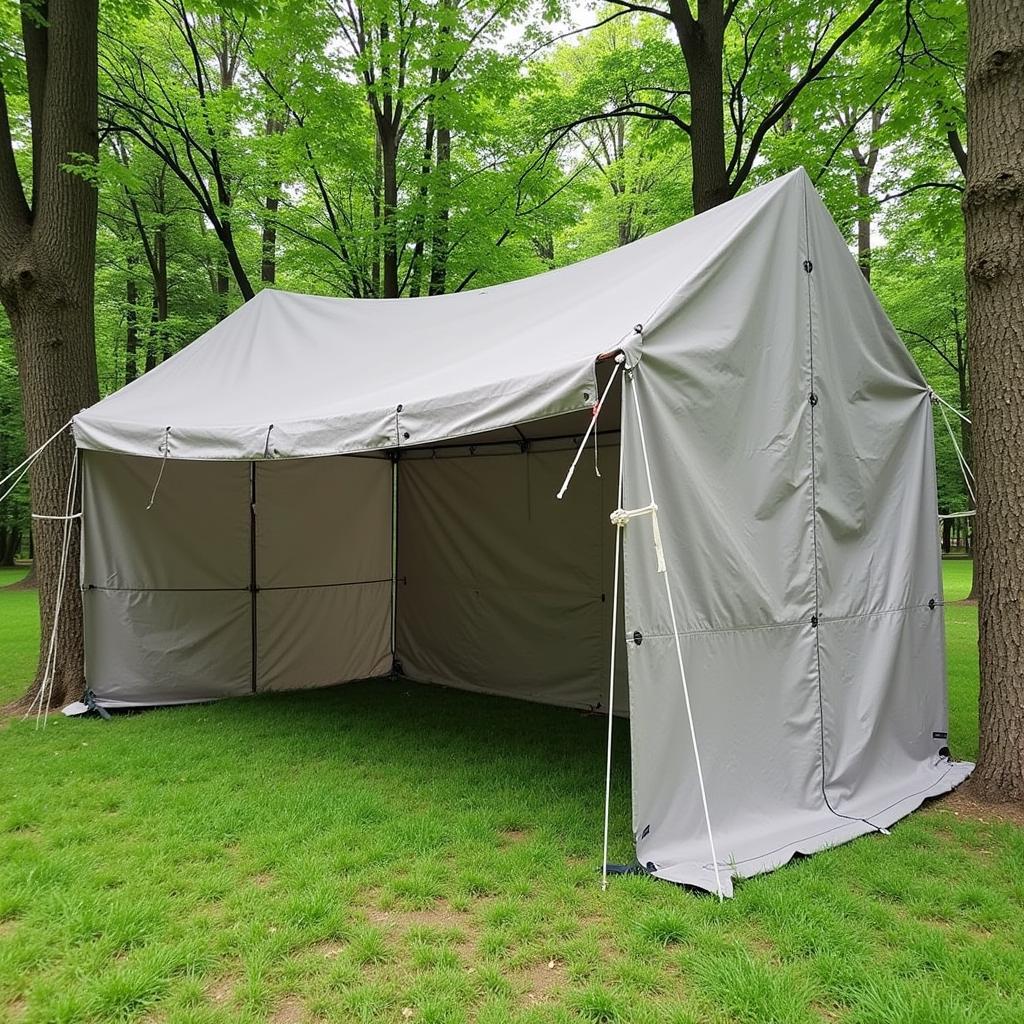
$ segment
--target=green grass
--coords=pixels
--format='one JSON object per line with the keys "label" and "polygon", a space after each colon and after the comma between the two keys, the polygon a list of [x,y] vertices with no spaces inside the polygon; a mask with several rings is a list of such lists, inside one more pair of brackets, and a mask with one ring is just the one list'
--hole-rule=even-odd
{"label": "green grass", "polygon": [[[897,825],[889,837],[870,836],[738,885],[736,898],[724,903],[645,878],[617,877],[605,895],[598,887],[604,722],[569,711],[409,684],[365,683],[309,694],[272,696],[118,717],[115,721],[52,719],[44,732],[21,720],[0,725],[0,1019],[41,1023],[137,1021],[179,1024],[414,1021],[426,1024],[615,1022],[699,1024],[1010,1024],[1024,1019],[1024,833],[1009,824],[979,822],[933,805]],[[964,755],[975,749],[974,609],[948,608],[954,749]],[[0,592],[0,671],[5,694],[25,686],[36,640],[31,594]],[[627,729],[617,731],[613,856],[631,858]],[[964,590],[961,565],[946,564],[950,597]]]}

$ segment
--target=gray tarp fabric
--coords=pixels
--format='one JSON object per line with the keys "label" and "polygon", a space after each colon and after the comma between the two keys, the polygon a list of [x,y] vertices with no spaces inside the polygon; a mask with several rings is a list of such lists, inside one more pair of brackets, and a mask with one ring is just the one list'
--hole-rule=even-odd
{"label": "gray tarp fabric", "polygon": [[[373,302],[263,292],[181,353],[74,419],[84,467],[83,564],[88,682],[102,704],[154,704],[325,685],[402,670],[411,678],[579,707],[606,705],[617,465],[621,426],[625,509],[649,504],[642,425],[667,564],[675,626],[655,557],[651,517],[632,518],[624,529],[624,603],[617,640],[626,650],[615,708],[631,714],[634,822],[639,860],[659,876],[711,889],[716,886],[676,648],[684,663],[719,868],[725,884],[890,824],[925,799],[955,787],[972,769],[946,756],[946,689],[930,401],[927,387],[871,293],[804,172],[798,171],[679,226],[578,265],[510,284],[452,296]],[[628,367],[599,418],[599,478],[586,456],[563,502],[553,499],[611,365],[594,359],[620,348]]]}

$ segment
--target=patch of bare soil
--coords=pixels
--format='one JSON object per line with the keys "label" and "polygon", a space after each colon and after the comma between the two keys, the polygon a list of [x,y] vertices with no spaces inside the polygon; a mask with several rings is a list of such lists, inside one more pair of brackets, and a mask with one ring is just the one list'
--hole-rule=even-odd
{"label": "patch of bare soil", "polygon": [[510,828],[500,830],[500,841],[502,845],[513,845],[522,841],[528,837],[529,833],[527,830],[516,828]]}
{"label": "patch of bare soil", "polygon": [[331,960],[336,959],[343,949],[345,944],[341,941],[332,939],[319,942],[315,944],[311,947],[314,953],[326,959]]}
{"label": "patch of bare soil", "polygon": [[514,973],[513,979],[520,991],[522,1000],[526,1005],[534,1005],[545,1002],[555,993],[566,986],[568,979],[564,964],[557,960],[551,959],[530,966]]}
{"label": "patch of bare soil", "polygon": [[273,880],[273,875],[268,872],[262,872],[252,877],[251,882],[254,887],[261,889],[266,888]]}
{"label": "patch of bare soil", "polygon": [[439,900],[430,907],[420,910],[407,911],[396,908],[386,910],[374,907],[367,910],[367,918],[376,925],[402,932],[406,932],[413,928],[420,927],[445,931],[458,930],[465,933],[473,924],[472,918],[466,913],[455,910],[444,900]]}
{"label": "patch of bare soil", "polygon": [[959,817],[968,818],[987,824],[1005,822],[1024,828],[1024,804],[1011,802],[998,804],[985,802],[976,798],[969,782],[950,793],[934,800],[932,804],[934,808],[948,811]]}
{"label": "patch of bare soil", "polygon": [[27,1009],[27,1003],[22,997],[18,997],[6,1004],[7,1019],[13,1022],[22,1020],[26,1013]]}
{"label": "patch of bare soil", "polygon": [[215,978],[205,986],[204,992],[209,1002],[216,1006],[224,1006],[230,1002],[234,993],[238,978],[232,973]]}
{"label": "patch of bare soil", "polygon": [[300,1024],[307,1019],[301,1000],[296,995],[288,995],[278,1004],[269,1019],[271,1024]]}

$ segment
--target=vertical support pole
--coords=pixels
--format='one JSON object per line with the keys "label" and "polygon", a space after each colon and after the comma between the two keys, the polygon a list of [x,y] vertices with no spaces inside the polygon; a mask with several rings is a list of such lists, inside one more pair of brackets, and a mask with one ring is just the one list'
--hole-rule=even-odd
{"label": "vertical support pole", "polygon": [[397,630],[397,589],[398,579],[397,574],[398,552],[398,472],[399,460],[398,451],[391,454],[392,470],[391,542],[391,621],[390,628],[391,674],[395,677],[398,673],[398,666],[396,642]]}
{"label": "vertical support pole", "polygon": [[250,597],[251,641],[251,692],[255,694],[257,690],[258,657],[257,574],[256,531],[256,462],[250,461],[250,581],[249,585]]}
{"label": "vertical support pole", "polygon": [[[617,646],[619,642],[618,629],[619,582],[622,546],[622,523],[616,523],[615,530],[613,592],[610,657],[606,762],[601,891],[608,890],[608,860],[611,782],[613,751],[614,700]],[[625,387],[621,392],[621,400],[617,495],[617,510],[623,507],[623,478],[624,448],[622,428],[625,412]]]}

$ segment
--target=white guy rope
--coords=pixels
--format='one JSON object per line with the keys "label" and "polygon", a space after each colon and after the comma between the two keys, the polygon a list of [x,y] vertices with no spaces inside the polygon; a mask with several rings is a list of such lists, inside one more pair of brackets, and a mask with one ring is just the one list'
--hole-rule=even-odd
{"label": "white guy rope", "polygon": [[937,518],[941,521],[951,519],[972,517],[976,515],[976,510],[967,510],[969,511],[947,514],[939,514]]}
{"label": "white guy rope", "polygon": [[40,706],[37,715],[37,729],[39,724],[39,714],[43,713],[43,726],[47,722],[56,666],[56,647],[66,582],[72,523],[71,511],[75,498],[79,456],[77,448],[74,454],[65,505],[65,512],[60,565],[60,572],[54,610],[54,618],[49,645],[46,666],[40,689]]}
{"label": "white guy rope", "polygon": [[76,519],[81,518],[82,512],[80,511],[69,515],[46,515],[33,513],[30,517],[34,520],[51,520],[62,521],[70,519]]}
{"label": "white guy rope", "polygon": [[956,453],[965,482],[967,488],[972,500],[972,503],[977,504],[976,499],[972,485],[973,474],[967,464],[954,435],[954,433],[944,408],[940,407],[940,411]]}
{"label": "white guy rope", "polygon": [[[693,715],[683,661],[678,627],[673,604],[669,574],[663,571],[665,590],[683,693],[708,837],[719,900],[724,900],[724,896],[710,818],[707,796],[699,753]],[[652,477],[634,371],[627,374],[627,380],[631,385],[649,495],[649,505],[656,508]]]}
{"label": "white guy rope", "polygon": [[36,725],[38,729],[41,716],[44,728],[47,721],[55,674],[56,660],[56,645],[65,590],[70,547],[72,523],[77,517],[71,514],[75,498],[78,472],[79,452],[75,449],[66,496],[64,516],[54,518],[63,520],[64,524],[57,591],[55,599],[52,630],[49,641],[43,675],[38,693],[27,711],[26,717],[36,708]]}
{"label": "white guy rope", "polygon": [[63,425],[21,463],[0,480],[0,488],[16,474],[23,469],[27,469],[29,465],[37,459],[41,454],[65,429],[71,425],[73,421],[71,419]]}
{"label": "white guy rope", "polygon": [[[602,892],[608,889],[608,859],[613,732],[614,716],[613,711],[616,662],[618,622],[619,582],[623,524],[616,524],[614,557],[613,596],[608,704],[608,722],[603,837],[602,878]],[[617,505],[621,507],[623,496],[623,459],[624,447],[620,433],[618,481],[617,490]],[[625,394],[623,390],[622,397],[623,407],[625,402]]]}
{"label": "white guy rope", "polygon": [[933,390],[930,393],[932,400],[947,408],[961,418],[965,422],[969,424],[972,423],[968,416]]}
{"label": "white guy rope", "polygon": [[605,399],[624,360],[624,355],[620,352],[615,358],[615,364],[600,398],[592,408],[591,419],[580,445],[563,482],[556,496],[558,500],[562,499],[567,490],[579,461],[594,428]]}
{"label": "white guy rope", "polygon": [[0,503],[7,499],[14,491],[28,472],[29,472],[41,456],[41,452],[36,452],[24,464],[17,476],[6,490],[0,496]]}

